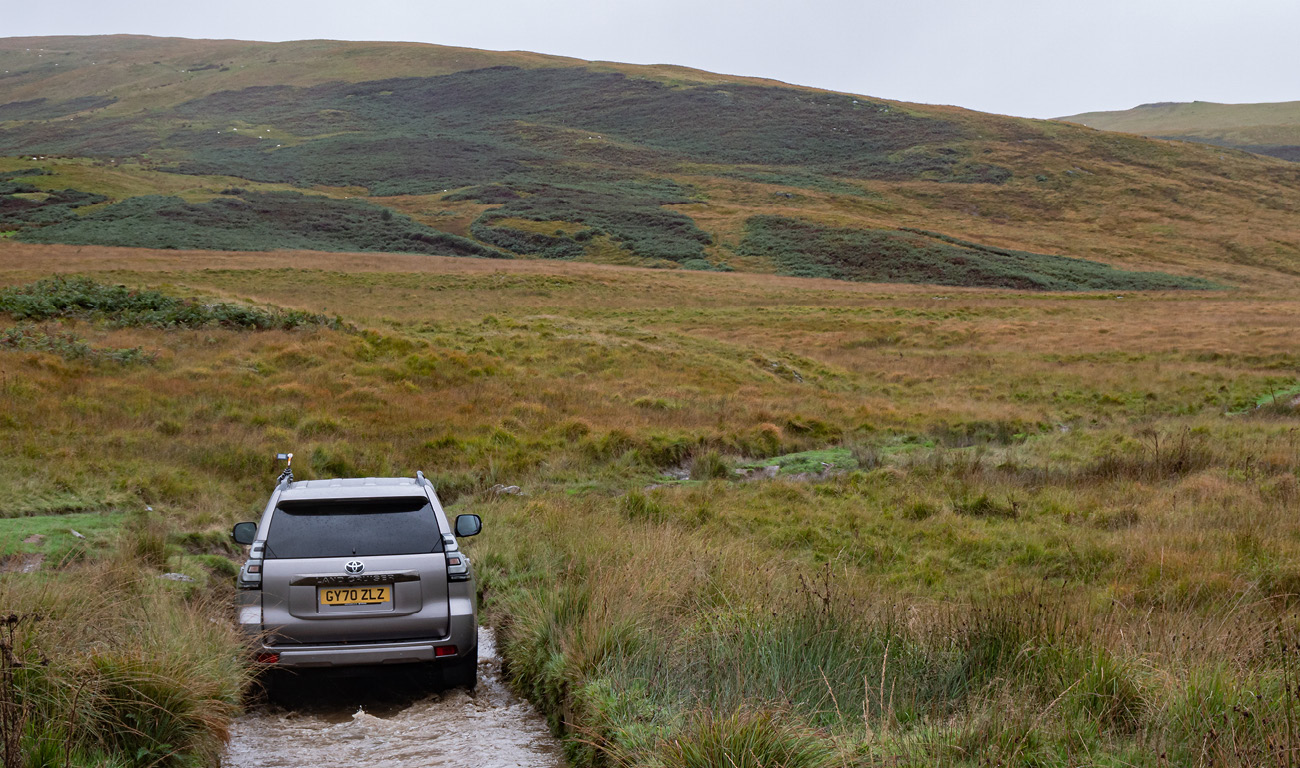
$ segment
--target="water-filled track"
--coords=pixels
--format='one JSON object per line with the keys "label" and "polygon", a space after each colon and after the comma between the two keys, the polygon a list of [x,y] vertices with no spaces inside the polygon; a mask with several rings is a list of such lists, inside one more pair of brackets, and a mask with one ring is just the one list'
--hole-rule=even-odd
{"label": "water-filled track", "polygon": [[502,679],[491,630],[479,629],[479,684],[474,694],[461,690],[426,692],[393,670],[336,684],[294,686],[299,689],[276,703],[256,706],[234,723],[223,765],[229,768],[352,768],[365,765],[388,768],[426,768],[437,766],[488,768],[558,768],[563,765],[561,749],[534,708],[510,692]]}

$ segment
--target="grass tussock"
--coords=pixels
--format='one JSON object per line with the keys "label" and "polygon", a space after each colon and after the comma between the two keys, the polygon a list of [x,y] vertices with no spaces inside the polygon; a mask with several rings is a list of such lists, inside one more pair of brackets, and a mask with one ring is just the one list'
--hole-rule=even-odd
{"label": "grass tussock", "polygon": [[138,518],[128,522],[114,551],[31,575],[0,576],[0,602],[8,618],[6,677],[0,681],[0,705],[6,713],[5,733],[19,743],[26,767],[119,765],[128,766],[217,765],[231,719],[238,711],[249,673],[242,660],[242,641],[229,623],[218,619],[228,611],[229,588],[218,578],[210,589],[201,586],[209,577],[200,569],[195,583],[178,583],[157,578],[162,569],[176,565],[176,552],[166,542],[167,531],[159,520]]}
{"label": "grass tussock", "polygon": [[690,478],[694,480],[706,480],[724,478],[728,477],[731,469],[721,455],[716,451],[704,451],[693,457],[690,464]]}
{"label": "grass tussock", "polygon": [[738,712],[725,717],[705,709],[665,744],[661,757],[663,768],[712,768],[716,766],[734,766],[738,768],[828,768],[836,764],[834,754],[823,740],[800,728],[796,719],[786,717],[779,711]]}

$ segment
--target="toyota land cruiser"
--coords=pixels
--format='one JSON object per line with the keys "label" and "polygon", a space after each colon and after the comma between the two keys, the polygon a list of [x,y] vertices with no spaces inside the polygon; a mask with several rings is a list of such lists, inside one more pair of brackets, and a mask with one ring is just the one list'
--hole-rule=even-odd
{"label": "toyota land cruiser", "polygon": [[282,668],[344,667],[429,662],[447,685],[473,688],[477,678],[477,606],[473,574],[468,558],[458,550],[457,537],[475,536],[482,528],[479,516],[462,513],[451,527],[432,484],[418,471],[415,478],[372,478],[295,481],[286,468],[259,521],[238,523],[231,533],[236,542],[250,546],[249,557],[239,573],[239,624],[251,639],[257,663]]}

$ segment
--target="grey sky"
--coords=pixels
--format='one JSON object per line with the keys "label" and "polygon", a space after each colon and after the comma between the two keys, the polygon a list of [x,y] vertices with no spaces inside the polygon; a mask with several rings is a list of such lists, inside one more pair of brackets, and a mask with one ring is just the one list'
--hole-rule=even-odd
{"label": "grey sky", "polygon": [[121,33],[279,41],[296,39],[405,40],[499,50],[528,50],[587,59],[678,64],[724,73],[768,77],[789,82],[907,101],[948,104],[1013,115],[1048,117],[1162,101],[1258,102],[1300,100],[1300,0],[953,0],[878,1],[660,0],[651,4],[589,0],[496,0],[486,3],[403,0],[191,0],[166,2],[62,0],[56,3],[4,0],[0,36]]}

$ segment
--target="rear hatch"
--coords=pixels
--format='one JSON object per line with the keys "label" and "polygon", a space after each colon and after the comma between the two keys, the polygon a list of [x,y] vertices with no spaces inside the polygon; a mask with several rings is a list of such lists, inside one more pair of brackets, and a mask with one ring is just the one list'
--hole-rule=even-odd
{"label": "rear hatch", "polygon": [[448,599],[446,561],[437,518],[427,497],[401,497],[282,501],[273,512],[267,532],[263,570],[263,618],[272,641],[281,644],[322,644],[439,638],[448,634]]}

